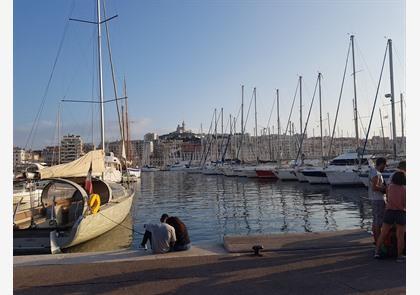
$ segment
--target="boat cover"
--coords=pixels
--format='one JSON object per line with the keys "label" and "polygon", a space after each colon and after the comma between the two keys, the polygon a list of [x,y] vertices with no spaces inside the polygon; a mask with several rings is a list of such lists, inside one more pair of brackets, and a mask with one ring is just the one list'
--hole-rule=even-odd
{"label": "boat cover", "polygon": [[87,175],[92,162],[92,176],[101,176],[105,169],[104,161],[105,155],[104,150],[95,150],[87,153],[87,154],[76,160],[68,163],[57,165],[45,168],[39,171],[40,177],[41,179],[50,178],[82,177]]}

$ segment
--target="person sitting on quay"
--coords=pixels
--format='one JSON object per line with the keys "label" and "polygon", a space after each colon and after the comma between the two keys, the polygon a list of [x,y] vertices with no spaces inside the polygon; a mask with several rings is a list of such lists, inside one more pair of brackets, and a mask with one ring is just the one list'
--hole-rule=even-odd
{"label": "person sitting on quay", "polygon": [[380,248],[393,225],[396,224],[397,244],[397,250],[398,252],[397,261],[401,262],[405,260],[405,256],[403,256],[405,237],[404,239],[406,220],[406,177],[404,172],[399,171],[394,173],[390,183],[387,189],[387,200],[385,213],[381,233],[376,245],[375,258],[380,258],[380,253],[379,255]]}
{"label": "person sitting on quay", "polygon": [[176,235],[174,227],[166,223],[168,218],[168,214],[163,214],[160,219],[160,224],[144,224],[145,231],[143,239],[139,247],[147,250],[147,241],[151,240],[150,241],[151,247],[154,254],[161,254],[166,253],[170,251],[174,245],[176,241]]}
{"label": "person sitting on quay", "polygon": [[386,185],[383,178],[382,173],[385,169],[386,165],[386,159],[381,157],[376,159],[375,167],[370,169],[369,174],[369,181],[368,192],[369,200],[371,200],[373,221],[372,222],[372,229],[374,240],[375,246],[381,232],[381,228],[383,221],[385,209],[385,201]]}
{"label": "person sitting on quay", "polygon": [[172,251],[181,251],[188,250],[191,248],[191,244],[187,229],[184,223],[177,217],[172,217],[171,215],[166,221],[166,223],[172,226],[175,230],[176,237],[176,241],[173,247],[172,246]]}

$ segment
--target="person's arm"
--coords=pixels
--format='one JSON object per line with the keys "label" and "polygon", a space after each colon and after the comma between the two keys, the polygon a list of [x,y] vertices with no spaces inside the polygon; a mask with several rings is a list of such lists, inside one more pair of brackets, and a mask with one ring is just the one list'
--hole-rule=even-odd
{"label": "person's arm", "polygon": [[371,179],[372,187],[373,191],[377,191],[382,193],[386,193],[386,185],[385,187],[383,183],[381,183],[380,178],[377,174],[376,176],[375,176]]}
{"label": "person's arm", "polygon": [[176,236],[174,228],[172,227],[170,230],[170,245],[172,248],[175,244],[176,240]]}

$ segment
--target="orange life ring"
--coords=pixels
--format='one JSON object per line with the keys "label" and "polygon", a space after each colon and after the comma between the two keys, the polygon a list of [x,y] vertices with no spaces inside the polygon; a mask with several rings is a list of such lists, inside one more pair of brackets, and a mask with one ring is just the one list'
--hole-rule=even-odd
{"label": "orange life ring", "polygon": [[89,206],[92,213],[95,214],[99,211],[101,203],[100,196],[97,194],[91,194],[89,198]]}

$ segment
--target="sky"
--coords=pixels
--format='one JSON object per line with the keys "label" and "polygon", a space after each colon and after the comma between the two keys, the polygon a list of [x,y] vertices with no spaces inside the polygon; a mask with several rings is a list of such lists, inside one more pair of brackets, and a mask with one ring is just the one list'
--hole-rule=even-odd
{"label": "sky", "polygon": [[[147,132],[162,134],[174,131],[177,125],[185,121],[187,129],[208,131],[215,107],[219,111],[223,107],[226,127],[230,116],[237,117],[241,102],[241,84],[245,87],[245,117],[250,103],[253,87],[257,88],[257,107],[258,129],[277,124],[275,108],[269,121],[277,87],[280,94],[280,119],[283,132],[289,114],[299,75],[303,76],[303,121],[306,121],[318,73],[322,72],[322,112],[324,129],[328,129],[327,114],[332,128],[342,80],[350,34],[355,34],[355,53],[358,106],[361,119],[360,134],[364,136],[363,127],[367,129],[388,37],[393,40],[395,95],[405,91],[405,1],[345,1],[204,1],[168,1],[106,0],[106,16],[119,15],[108,22],[113,60],[119,96],[123,96],[123,82],[126,78],[131,139],[140,139]],[[40,1],[14,0],[14,54],[14,96],[13,103],[14,145],[34,149],[55,144],[58,136],[57,117],[60,109],[60,134],[79,134],[87,142],[98,144],[100,139],[98,104],[59,102],[63,99],[98,100],[97,47],[96,25],[70,21],[69,17],[87,20],[96,20],[96,0],[46,0]],[[354,97],[350,62],[343,88],[343,95],[337,122],[338,130],[345,136],[354,136],[352,101]],[[389,101],[384,95],[390,92],[389,65],[387,60],[379,92],[378,107],[382,110],[385,136],[389,136],[391,112]],[[119,136],[115,102],[105,104],[105,126],[106,140],[117,140]],[[105,100],[114,98],[106,39],[103,39],[104,91]],[[319,102],[317,96],[308,122],[308,136],[319,135]],[[378,109],[374,113],[370,135],[380,135],[380,123]],[[254,132],[254,105],[246,125],[247,132]],[[299,122],[298,104],[295,105],[291,118],[297,131]],[[396,108],[397,136],[401,134],[399,103]],[[46,89],[61,41],[62,45],[47,93]]]}

